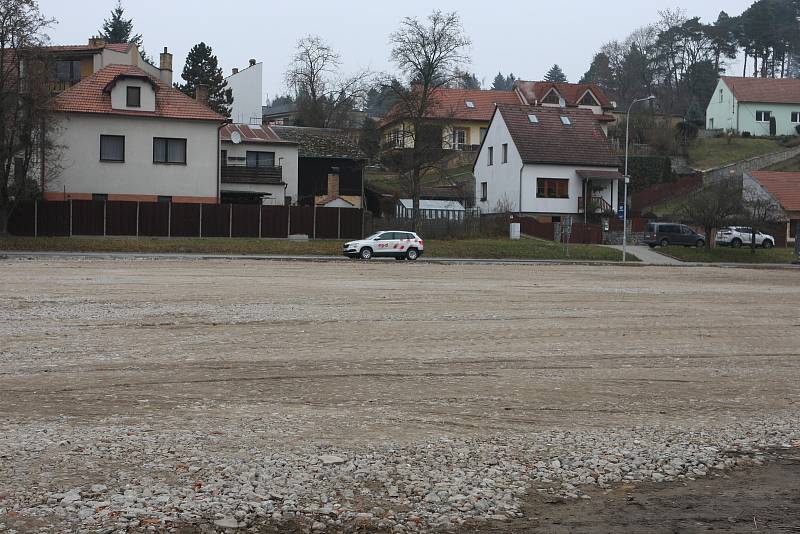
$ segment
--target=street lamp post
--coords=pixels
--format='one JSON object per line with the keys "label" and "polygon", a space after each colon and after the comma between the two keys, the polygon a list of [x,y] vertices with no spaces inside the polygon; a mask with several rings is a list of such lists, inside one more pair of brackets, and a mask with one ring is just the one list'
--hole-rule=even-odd
{"label": "street lamp post", "polygon": [[655,99],[655,95],[651,95],[645,98],[635,100],[630,104],[626,114],[626,131],[625,154],[624,190],[623,207],[623,257],[622,261],[626,263],[627,253],[627,212],[628,186],[630,179],[628,168],[629,144],[629,122],[631,110],[635,104],[642,102],[651,101]]}

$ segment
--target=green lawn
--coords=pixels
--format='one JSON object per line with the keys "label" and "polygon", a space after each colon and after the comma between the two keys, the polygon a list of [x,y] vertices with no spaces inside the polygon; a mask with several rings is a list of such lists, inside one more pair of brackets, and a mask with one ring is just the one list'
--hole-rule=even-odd
{"label": "green lawn", "polygon": [[[241,255],[339,255],[344,241],[322,240],[296,241],[280,240],[192,238],[155,239],[151,238],[130,239],[124,238],[31,238],[7,237],[0,239],[0,251],[42,251],[162,253],[230,254]],[[444,258],[538,259],[557,259],[616,261],[621,260],[621,252],[607,247],[591,245],[563,245],[536,239],[526,239],[515,241],[504,239],[470,239],[466,240],[426,240],[425,245],[425,256]]]}
{"label": "green lawn", "polygon": [[790,172],[800,172],[800,156],[799,156],[774,165],[766,169],[771,171]]}
{"label": "green lawn", "polygon": [[664,254],[674,257],[682,261],[695,262],[722,263],[790,263],[796,259],[793,249],[783,248],[764,249],[758,248],[753,255],[751,249],[746,247],[737,249],[726,247],[718,247],[710,250],[690,247],[671,246],[664,249],[656,249]]}
{"label": "green lawn", "polygon": [[779,151],[783,148],[777,141],[769,139],[743,138],[733,138],[729,140],[724,138],[703,138],[697,140],[689,149],[689,163],[696,169],[704,170],[732,163],[752,157]]}

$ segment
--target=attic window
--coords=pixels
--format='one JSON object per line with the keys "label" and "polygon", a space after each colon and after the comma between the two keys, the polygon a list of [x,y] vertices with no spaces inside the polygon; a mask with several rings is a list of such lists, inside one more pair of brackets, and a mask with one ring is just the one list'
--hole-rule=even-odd
{"label": "attic window", "polygon": [[566,126],[571,126],[572,124],[569,118],[565,116],[561,116],[560,118],[563,125]]}
{"label": "attic window", "polygon": [[470,109],[474,109],[475,107],[475,103],[472,101],[467,100],[465,103],[466,107]]}
{"label": "attic window", "polygon": [[529,114],[528,117],[529,122],[533,124],[538,124],[539,122],[537,115],[533,114]]}
{"label": "attic window", "polygon": [[582,98],[579,103],[579,105],[584,106],[599,106],[599,104],[592,94],[587,91]]}
{"label": "attic window", "polygon": [[553,90],[551,90],[544,98],[541,103],[548,104],[560,104],[560,100],[559,96],[557,92]]}

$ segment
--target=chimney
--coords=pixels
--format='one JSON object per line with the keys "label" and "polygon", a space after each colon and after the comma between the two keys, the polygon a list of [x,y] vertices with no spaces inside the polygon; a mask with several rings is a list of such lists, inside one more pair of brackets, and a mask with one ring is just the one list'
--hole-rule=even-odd
{"label": "chimney", "polygon": [[93,36],[89,38],[88,43],[89,46],[95,48],[100,48],[104,47],[105,43],[104,39],[100,37]]}
{"label": "chimney", "polygon": [[338,167],[333,167],[329,170],[328,177],[328,189],[327,193],[329,198],[334,198],[339,196],[340,176]]}
{"label": "chimney", "polygon": [[239,69],[237,68],[233,68],[232,71],[232,75],[235,75],[239,73]]}
{"label": "chimney", "polygon": [[202,84],[197,84],[195,91],[195,100],[204,105],[208,106],[209,93],[209,89],[208,85]]}
{"label": "chimney", "polygon": [[172,54],[168,52],[168,48],[165,46],[163,51],[160,55],[160,62],[161,80],[170,86],[172,85],[173,69],[173,58]]}
{"label": "chimney", "polygon": [[250,59],[249,62],[249,64],[251,67],[256,65],[256,60],[254,59]]}

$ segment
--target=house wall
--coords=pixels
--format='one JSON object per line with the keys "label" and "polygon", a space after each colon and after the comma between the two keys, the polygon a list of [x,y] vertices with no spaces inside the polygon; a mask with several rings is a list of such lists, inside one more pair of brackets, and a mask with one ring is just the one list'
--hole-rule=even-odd
{"label": "house wall", "polygon": [[231,118],[234,123],[241,124],[255,124],[260,125],[262,121],[262,91],[263,69],[262,63],[258,63],[226,78],[228,85],[232,90],[234,99],[231,109]]}
{"label": "house wall", "polygon": [[[724,81],[720,78],[706,110],[706,129],[736,130],[736,116],[737,104],[731,90]],[[720,99],[720,92],[722,92],[722,99]]]}
{"label": "house wall", "polygon": [[[453,129],[463,129],[467,131],[466,145],[479,145],[481,142],[480,133],[481,129],[489,127],[489,121],[453,121],[452,123],[445,121],[441,123],[446,124],[442,129],[442,149],[454,149],[453,142]],[[405,140],[404,148],[413,148],[414,144],[414,137],[408,134],[414,131],[413,126],[410,122],[395,122],[381,128],[381,139],[384,144],[388,141],[391,133],[395,131],[406,132],[406,136],[400,138]]]}
{"label": "house wall", "polygon": [[756,121],[756,111],[770,111],[776,120],[776,135],[797,135],[798,133],[795,128],[799,123],[791,123],[791,112],[800,112],[800,103],[794,104],[771,104],[740,102],[738,108],[738,131],[741,132],[749,131],[752,135],[761,136],[770,135],[770,122],[760,122]]}
{"label": "house wall", "polygon": [[[154,112],[156,107],[156,95],[152,85],[144,80],[134,79],[123,79],[117,82],[111,92],[111,104],[113,109]],[[127,87],[140,87],[140,107],[127,108]]]}
{"label": "house wall", "polygon": [[[287,185],[285,194],[292,197],[292,202],[295,203],[298,197],[298,148],[296,145],[282,144],[248,143],[244,142],[237,145],[230,142],[223,142],[221,146],[221,150],[227,150],[228,157],[246,157],[247,150],[271,152],[275,152],[275,164],[282,167],[283,180]],[[224,190],[231,190],[232,184],[224,184]],[[234,189],[240,191],[256,190],[257,189]],[[250,184],[239,184],[250,188]],[[281,185],[281,198],[283,195],[283,188]],[[242,165],[243,162],[236,162]]]}
{"label": "house wall", "polygon": [[[577,176],[576,170],[613,170],[608,168],[584,166],[544,165],[523,165],[521,156],[513,142],[501,113],[496,113],[474,167],[474,174],[476,178],[476,205],[484,213],[496,213],[509,209],[516,212],[544,214],[577,214],[579,207],[579,198],[583,196],[583,179]],[[569,179],[569,199],[540,199],[536,197],[538,178]],[[601,196],[613,206],[618,206],[619,186],[607,181],[603,190],[595,195]],[[508,143],[508,163],[502,163],[502,145]],[[487,200],[481,201],[482,182],[487,182]],[[494,165],[489,165],[489,147],[494,147]],[[601,181],[593,181],[599,186]]]}
{"label": "house wall", "polygon": [[[125,195],[155,195],[187,197],[204,202],[217,202],[218,178],[218,124],[210,121],[188,121],[72,113],[61,117],[55,143],[63,147],[60,161],[61,169],[59,176],[46,184],[46,191],[52,195],[73,194],[78,196],[96,194]],[[153,163],[153,137],[187,138],[187,161],[185,165]],[[125,135],[125,162],[100,162],[100,135]]]}

